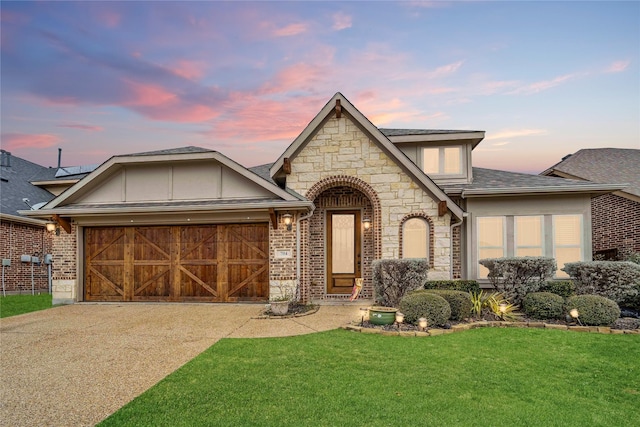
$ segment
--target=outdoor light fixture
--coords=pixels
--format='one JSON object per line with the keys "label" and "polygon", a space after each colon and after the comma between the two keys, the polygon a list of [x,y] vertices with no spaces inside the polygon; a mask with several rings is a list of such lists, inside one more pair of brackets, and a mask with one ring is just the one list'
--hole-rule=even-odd
{"label": "outdoor light fixture", "polygon": [[404,322],[404,314],[400,312],[396,312],[395,319],[396,323],[400,324]]}
{"label": "outdoor light fixture", "polygon": [[577,308],[572,308],[569,313],[571,317],[577,321],[579,325],[583,325],[582,324],[579,318],[579,312]]}
{"label": "outdoor light fixture", "polygon": [[292,215],[288,213],[282,215],[283,221],[287,228],[287,231],[291,231],[292,229]]}
{"label": "outdoor light fixture", "polygon": [[366,218],[362,220],[363,226],[365,230],[369,230],[371,226],[371,220],[367,218]]}
{"label": "outdoor light fixture", "polygon": [[499,304],[499,310],[501,314],[501,319],[504,320],[504,315],[507,311],[507,305],[506,303],[503,303]]}
{"label": "outdoor light fixture", "polygon": [[365,307],[361,307],[359,308],[361,315],[361,321],[360,326],[363,326],[364,324],[365,319],[365,315],[367,315],[369,309]]}
{"label": "outdoor light fixture", "polygon": [[54,223],[47,223],[46,226],[47,231],[52,232],[54,232],[56,229],[56,224]]}
{"label": "outdoor light fixture", "polygon": [[419,328],[423,331],[425,331],[428,325],[427,319],[423,317],[418,319],[418,324]]}

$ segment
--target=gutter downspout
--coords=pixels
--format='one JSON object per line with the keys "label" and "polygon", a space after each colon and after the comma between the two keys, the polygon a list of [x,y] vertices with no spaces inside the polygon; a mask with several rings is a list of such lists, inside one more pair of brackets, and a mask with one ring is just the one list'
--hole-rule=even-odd
{"label": "gutter downspout", "polygon": [[296,221],[296,294],[297,292],[296,298],[300,301],[301,291],[300,285],[301,265],[301,255],[300,250],[301,246],[300,237],[301,232],[300,229],[300,225],[301,221],[308,219],[312,216],[316,208],[314,204],[312,203],[308,214],[299,217]]}
{"label": "gutter downspout", "polygon": [[[464,212],[462,217],[459,222],[458,222],[451,224],[450,229],[451,229],[450,233],[451,237],[450,260],[450,279],[454,281],[453,262],[453,234],[454,228],[459,227],[463,224],[464,220],[468,215],[468,213]],[[462,244],[461,246],[460,244],[461,248],[462,250]]]}

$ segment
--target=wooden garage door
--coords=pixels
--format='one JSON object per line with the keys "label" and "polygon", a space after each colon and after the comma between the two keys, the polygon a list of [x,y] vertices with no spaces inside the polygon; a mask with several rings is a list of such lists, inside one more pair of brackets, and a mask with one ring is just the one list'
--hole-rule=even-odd
{"label": "wooden garage door", "polygon": [[204,301],[215,302],[238,301],[259,301],[268,299],[268,224],[235,224],[227,225],[120,227],[85,227],[85,301]]}

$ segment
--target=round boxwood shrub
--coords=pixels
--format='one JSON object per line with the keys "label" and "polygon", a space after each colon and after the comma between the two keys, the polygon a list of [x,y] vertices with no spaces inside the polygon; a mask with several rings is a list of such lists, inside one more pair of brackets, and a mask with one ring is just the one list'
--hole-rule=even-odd
{"label": "round boxwood shrub", "polygon": [[399,309],[405,316],[406,323],[417,323],[418,319],[422,317],[426,318],[429,325],[435,326],[445,324],[451,315],[451,309],[448,302],[442,297],[438,295],[422,290],[409,293],[402,298],[399,305]]}
{"label": "round boxwood shrub", "polygon": [[534,293],[527,294],[523,300],[523,308],[527,316],[537,319],[560,319],[563,315],[564,303],[564,299],[560,296],[554,293],[548,292],[532,292]]}
{"label": "round boxwood shrub", "polygon": [[601,325],[605,326],[610,325],[620,316],[620,308],[616,302],[604,297],[596,295],[579,295],[568,298],[565,307],[568,314],[574,308],[578,309],[579,319],[583,324],[597,326]]}
{"label": "round boxwood shrub", "polygon": [[559,295],[564,298],[567,298],[575,295],[575,285],[572,281],[568,280],[561,281],[547,281],[540,289],[541,292],[550,292]]}
{"label": "round boxwood shrub", "polygon": [[469,292],[465,292],[453,290],[434,289],[424,291],[441,296],[449,303],[451,311],[450,320],[458,321],[471,316],[472,304]]}

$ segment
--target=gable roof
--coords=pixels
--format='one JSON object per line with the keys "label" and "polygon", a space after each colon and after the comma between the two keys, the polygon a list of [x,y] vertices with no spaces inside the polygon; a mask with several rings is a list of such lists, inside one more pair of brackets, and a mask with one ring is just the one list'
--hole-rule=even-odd
{"label": "gable roof", "polygon": [[536,175],[473,167],[473,183],[448,186],[445,190],[450,194],[459,194],[464,198],[471,197],[506,196],[530,194],[591,193],[605,193],[621,189],[621,184],[592,183],[587,181]]}
{"label": "gable roof", "polygon": [[586,180],[598,183],[612,182],[624,185],[623,193],[640,197],[640,149],[600,148],[598,149],[583,149],[566,157],[560,162],[540,174],[544,175]]}
{"label": "gable roof", "polygon": [[0,169],[0,213],[4,216],[9,216],[15,220],[22,216],[19,212],[30,208],[23,199],[28,199],[28,203],[32,206],[48,202],[54,198],[54,195],[47,191],[30,183],[32,177],[40,173],[48,172],[49,168],[34,163],[16,156],[11,155],[8,151],[2,150],[3,165]]}
{"label": "gable roof", "polygon": [[367,133],[373,142],[403,169],[408,176],[430,193],[439,201],[445,201],[449,210],[458,218],[463,218],[463,210],[456,204],[428,177],[398,148],[354,106],[339,92],[337,92],[270,168],[270,175],[273,180],[281,171],[285,158],[293,158],[298,154],[327,120],[335,114],[336,101],[340,101],[342,113],[350,117],[363,131]]}
{"label": "gable roof", "polygon": [[[282,189],[273,183],[264,179],[218,152],[198,147],[182,147],[182,148],[113,156],[85,178],[74,185],[30,216],[45,216],[55,214],[68,214],[76,212],[106,212],[125,208],[129,211],[140,212],[152,208],[156,211],[185,210],[227,209],[237,209],[243,207],[247,209],[260,208],[267,203],[274,207],[292,205],[299,208],[310,203]],[[246,178],[273,194],[273,198],[268,200],[219,201],[221,200],[182,202],[177,203],[169,202],[123,203],[95,206],[91,204],[80,204],[65,206],[65,204],[84,192],[89,191],[98,184],[105,177],[116,171],[123,165],[150,164],[155,162],[162,163],[170,161],[186,161],[189,160],[214,160]]]}

